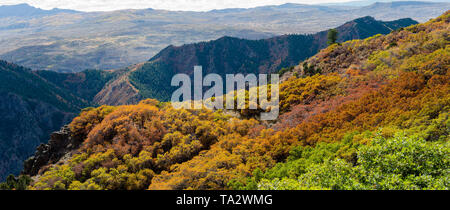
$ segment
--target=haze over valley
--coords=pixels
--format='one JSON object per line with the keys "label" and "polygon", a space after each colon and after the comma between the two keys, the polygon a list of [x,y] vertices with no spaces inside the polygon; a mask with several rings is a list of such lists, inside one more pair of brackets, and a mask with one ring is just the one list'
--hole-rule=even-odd
{"label": "haze over valley", "polygon": [[[421,23],[441,14],[450,7],[450,3],[414,2],[394,2],[392,3],[376,3],[361,7],[288,4],[277,6],[266,6],[248,9],[235,9],[213,10],[208,12],[170,11],[148,9],[105,12],[83,12],[56,9],[48,11],[35,8],[25,4],[13,6],[0,6],[0,32],[0,58],[12,62],[37,70],[51,70],[61,72],[77,72],[87,69],[114,69],[121,68],[148,60],[169,45],[180,45],[217,39],[223,36],[251,39],[261,39],[286,34],[310,34],[336,27],[359,17],[371,16],[379,20],[389,21],[404,18],[411,18]],[[19,11],[27,11],[25,15]]]}

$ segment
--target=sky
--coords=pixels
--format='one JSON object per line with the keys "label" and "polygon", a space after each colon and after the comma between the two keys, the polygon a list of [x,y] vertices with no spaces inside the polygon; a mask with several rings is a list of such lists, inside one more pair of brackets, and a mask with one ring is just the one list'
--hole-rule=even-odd
{"label": "sky", "polygon": [[108,11],[124,9],[141,9],[148,8],[170,10],[206,11],[214,9],[235,8],[248,8],[267,5],[278,5],[286,3],[316,4],[323,3],[347,2],[352,0],[0,0],[0,5],[10,5],[24,3],[43,9],[51,9],[55,8],[79,10],[80,11]]}

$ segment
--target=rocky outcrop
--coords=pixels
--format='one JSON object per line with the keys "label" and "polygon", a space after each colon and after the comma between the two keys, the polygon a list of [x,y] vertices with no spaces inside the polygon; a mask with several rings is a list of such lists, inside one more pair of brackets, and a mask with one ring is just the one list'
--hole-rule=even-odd
{"label": "rocky outcrop", "polygon": [[54,164],[58,162],[62,157],[71,151],[79,147],[82,142],[72,137],[70,130],[68,126],[64,126],[61,130],[56,132],[52,133],[48,144],[42,144],[38,146],[35,155],[30,158],[24,162],[24,168],[22,173],[27,175],[34,176],[42,172],[43,167],[50,164]]}

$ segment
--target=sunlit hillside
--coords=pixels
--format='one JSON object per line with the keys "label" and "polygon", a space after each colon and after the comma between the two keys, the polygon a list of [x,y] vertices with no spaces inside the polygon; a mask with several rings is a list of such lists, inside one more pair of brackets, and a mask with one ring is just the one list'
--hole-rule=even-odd
{"label": "sunlit hillside", "polygon": [[34,174],[28,189],[277,189],[449,189],[450,149],[449,145],[450,123],[449,117],[450,101],[450,41],[449,37],[450,11],[425,23],[396,30],[387,35],[378,35],[362,40],[355,40],[329,46],[299,65],[284,72],[280,96],[281,115],[278,121],[269,123],[259,121],[249,116],[243,117],[229,116],[221,111],[195,110],[175,110],[167,103],[162,103],[152,99],[143,100],[138,105],[106,106],[85,109],[68,127],[71,141],[82,141],[80,147],[63,155],[56,164],[40,164],[39,158],[30,163],[29,168],[40,167]]}

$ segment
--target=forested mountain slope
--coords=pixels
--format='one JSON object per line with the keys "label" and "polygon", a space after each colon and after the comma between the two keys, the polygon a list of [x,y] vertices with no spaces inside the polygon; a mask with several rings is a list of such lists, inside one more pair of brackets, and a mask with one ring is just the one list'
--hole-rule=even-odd
{"label": "forested mountain slope", "polygon": [[34,153],[35,148],[40,144],[48,141],[49,134],[72,120],[73,117],[84,107],[89,105],[88,101],[84,100],[73,95],[69,92],[59,88],[33,72],[29,69],[12,64],[5,61],[0,61],[0,119],[0,158],[0,180],[3,180],[7,175],[12,173],[16,174],[20,172],[24,160]]}
{"label": "forested mountain slope", "polygon": [[285,81],[281,85],[280,102],[282,117],[272,125],[252,119],[240,119],[226,115],[219,111],[195,110],[175,110],[168,104],[151,99],[145,100],[137,105],[107,106],[86,110],[73,120],[69,127],[71,137],[84,140],[79,149],[71,153],[71,157],[62,159],[59,163],[42,167],[29,189],[445,189],[449,190],[450,149],[449,145],[450,71],[450,41],[449,37],[450,12],[424,23],[397,30],[385,36],[379,35],[362,40],[355,40],[327,47],[285,75]]}
{"label": "forested mountain slope", "polygon": [[[139,90],[139,95],[143,98],[154,98],[163,101],[169,101],[171,94],[175,89],[169,85],[173,76],[179,73],[185,73],[193,77],[193,67],[196,65],[202,65],[204,74],[215,73],[224,77],[226,74],[271,73],[278,72],[280,69],[296,65],[305,59],[315,54],[321,49],[327,46],[327,30],[319,33],[311,35],[287,35],[261,40],[249,40],[230,37],[224,37],[214,41],[185,45],[177,47],[170,46],[160,52],[141,67],[132,72],[129,77],[131,84]],[[396,29],[418,23],[411,19],[402,19],[388,22],[378,21],[371,17],[364,17],[349,22],[337,28],[339,35],[338,41],[345,41],[355,39],[367,38],[376,34],[386,34]],[[117,103],[110,105],[119,105]]]}
{"label": "forested mountain slope", "polygon": [[92,102],[94,98],[110,80],[113,80],[121,74],[121,70],[114,71],[92,70],[87,70],[77,73],[59,73],[51,71],[35,71],[34,73],[40,76],[58,87],[67,91],[87,101]]}
{"label": "forested mountain slope", "polygon": [[[192,74],[194,65],[202,65],[204,74],[211,73],[217,73],[223,75],[230,73],[274,73],[282,68],[296,65],[301,61],[313,55],[326,46],[328,32],[324,31],[313,35],[285,35],[263,40],[250,40],[231,37],[224,37],[217,40],[179,46],[169,46],[147,62],[130,66],[123,69],[105,72],[90,70],[79,73],[72,73],[60,74],[47,71],[38,71],[37,73],[53,82],[58,86],[65,89],[70,86],[69,90],[78,96],[92,101],[97,104],[117,105],[134,104],[145,98],[155,98],[162,101],[168,101],[171,93],[175,90],[169,85],[174,74],[183,73]],[[349,22],[337,28],[339,32],[339,42],[353,39],[364,38],[377,34],[386,34],[393,30],[418,23],[410,18],[391,21],[378,21],[371,17],[364,17]],[[76,88],[83,88],[90,87],[88,92]],[[81,79],[86,76],[86,80]]]}

